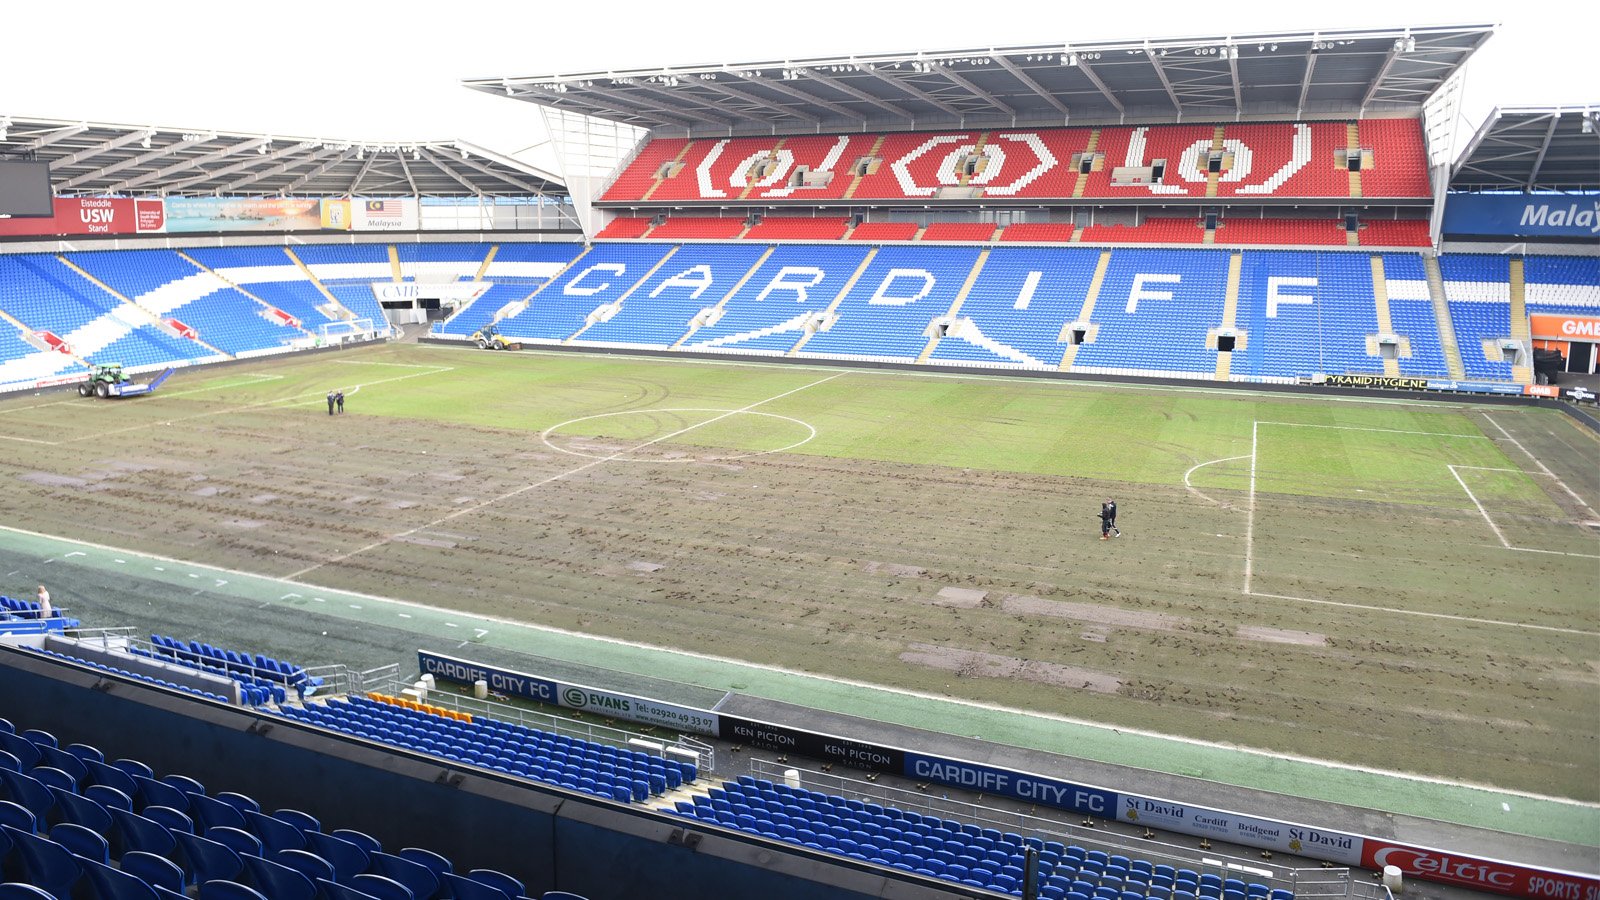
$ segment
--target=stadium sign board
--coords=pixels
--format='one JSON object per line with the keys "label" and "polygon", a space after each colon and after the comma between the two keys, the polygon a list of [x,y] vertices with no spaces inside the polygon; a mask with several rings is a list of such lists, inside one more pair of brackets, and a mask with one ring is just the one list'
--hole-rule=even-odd
{"label": "stadium sign board", "polygon": [[718,714],[640,697],[592,688],[485,665],[423,650],[418,650],[419,670],[438,679],[469,685],[482,679],[493,692],[573,709],[597,711],[614,718],[675,729],[683,732],[710,735],[718,734]]}
{"label": "stadium sign board", "polygon": [[1398,866],[1405,874],[1493,893],[1534,898],[1553,898],[1557,900],[1597,900],[1600,896],[1600,879],[1590,876],[1551,870],[1536,869],[1492,859],[1400,844],[1369,838],[1364,841],[1361,865],[1379,871],[1390,865]]}
{"label": "stadium sign board", "polygon": [[1600,200],[1588,195],[1578,196],[1563,194],[1496,194],[1452,193],[1447,197],[1442,228],[1446,234],[1515,237],[1563,237],[1600,238]]}
{"label": "stadium sign board", "polygon": [[1118,818],[1124,821],[1161,829],[1252,846],[1300,854],[1350,865],[1360,865],[1364,842],[1361,836],[1326,829],[1314,828],[1137,795],[1122,794]]}
{"label": "stadium sign board", "polygon": [[1323,383],[1329,386],[1423,390],[1428,388],[1428,380],[1424,378],[1406,377],[1394,377],[1367,375],[1354,375],[1341,374],[1337,375],[1327,375]]}
{"label": "stadium sign board", "polygon": [[1084,814],[1107,818],[1115,817],[1118,807],[1118,794],[1106,790],[1009,770],[915,753],[906,753],[904,774],[909,777],[979,792],[997,794]]}
{"label": "stadium sign board", "polygon": [[138,200],[123,198],[85,198],[69,197],[53,199],[53,216],[30,218],[0,218],[0,236],[113,235],[160,232],[164,229],[165,216],[162,200]]}

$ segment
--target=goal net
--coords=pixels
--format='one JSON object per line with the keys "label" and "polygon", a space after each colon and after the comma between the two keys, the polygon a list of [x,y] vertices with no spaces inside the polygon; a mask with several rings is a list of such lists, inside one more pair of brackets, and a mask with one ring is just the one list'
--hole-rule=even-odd
{"label": "goal net", "polygon": [[386,322],[381,328],[375,328],[371,318],[357,318],[324,323],[319,326],[319,336],[324,344],[329,344],[372,339],[387,333],[389,327]]}

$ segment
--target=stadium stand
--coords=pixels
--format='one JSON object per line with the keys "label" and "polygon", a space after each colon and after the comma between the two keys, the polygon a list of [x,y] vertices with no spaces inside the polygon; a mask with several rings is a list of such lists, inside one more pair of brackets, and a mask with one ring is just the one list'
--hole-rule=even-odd
{"label": "stadium stand", "polygon": [[1509,381],[1512,375],[1512,364],[1489,356],[1491,342],[1511,337],[1512,331],[1510,312],[1509,259],[1501,256],[1457,254],[1441,257],[1439,262],[1451,319],[1454,327],[1464,369],[1469,378]]}
{"label": "stadium stand", "polygon": [[651,228],[651,219],[646,217],[618,217],[610,222],[594,236],[597,240],[612,239],[631,239],[644,237]]}
{"label": "stadium stand", "polygon": [[746,221],[742,218],[674,216],[669,218],[662,224],[655,227],[651,232],[651,237],[664,240],[717,240],[737,238],[746,228]]}
{"label": "stadium stand", "polygon": [[970,243],[989,242],[995,235],[996,227],[990,223],[937,222],[926,227],[920,239],[924,241]]}
{"label": "stadium stand", "polygon": [[849,218],[822,216],[817,217],[769,216],[749,229],[743,236],[748,240],[771,241],[830,241],[842,239],[849,228]]}
{"label": "stadium stand", "polygon": [[1202,221],[1195,218],[1152,217],[1137,225],[1091,225],[1083,228],[1080,237],[1081,243],[1199,244],[1203,242],[1205,235]]}
{"label": "stadium stand", "polygon": [[1070,224],[1040,223],[1019,223],[1006,226],[999,236],[999,240],[1005,242],[1064,243],[1072,241],[1076,226]]}
{"label": "stadium stand", "polygon": [[915,239],[920,227],[914,222],[863,222],[856,226],[850,236],[851,240],[880,242],[899,241],[907,241]]}
{"label": "stadium stand", "polygon": [[720,318],[700,324],[683,342],[683,349],[773,355],[789,351],[806,332],[806,322],[829,308],[865,260],[876,251],[867,247],[844,244],[836,245],[793,245],[777,247],[723,303]]}
{"label": "stadium stand", "polygon": [[1263,244],[1284,246],[1315,245],[1343,246],[1347,244],[1343,223],[1336,220],[1229,218],[1220,221],[1213,242],[1221,245],[1258,245]]}
{"label": "stadium stand", "polygon": [[677,247],[663,244],[596,244],[559,276],[541,287],[530,298],[525,310],[501,320],[499,327],[504,335],[530,340],[553,342],[567,339],[587,324],[587,319],[598,307],[624,297],[640,279],[654,270]]}
{"label": "stadium stand", "polygon": [[[601,201],[610,204],[674,201],[801,200],[818,203],[841,199],[908,200],[1014,197],[1032,199],[1174,197],[1426,198],[1430,195],[1420,121],[1414,118],[1368,119],[1355,123],[1341,122],[1128,126],[974,132],[913,132],[896,134],[705,140],[655,139],[622,171]],[[1376,161],[1354,182],[1335,154],[1349,149],[1351,129],[1358,133],[1356,150],[1371,150]],[[1116,181],[1116,169],[1147,167],[1159,161],[1166,169],[1160,181]],[[1086,152],[1092,139],[1103,162],[1086,176],[1073,168],[1073,158]],[[809,172],[830,172],[826,186],[800,187],[793,182],[802,165]],[[762,178],[752,177],[763,160],[771,160],[772,173]],[[1215,152],[1218,172],[1209,172]]]}
{"label": "stadium stand", "polygon": [[824,358],[851,358],[913,362],[929,343],[925,331],[933,318],[946,314],[982,251],[969,247],[944,248],[893,246],[883,248],[864,268],[855,285],[838,301],[835,324],[816,332],[805,346],[806,355]]}
{"label": "stadium stand", "polygon": [[651,276],[638,284],[609,319],[593,323],[580,335],[587,344],[665,348],[684,335],[696,313],[721,301],[766,252],[763,247],[744,245],[683,245]]}
{"label": "stadium stand", "polygon": [[1027,368],[1056,368],[1059,364],[1067,346],[1060,342],[1061,327],[1079,314],[1100,256],[1099,251],[1020,248],[993,249],[958,311],[957,319],[931,355],[930,361],[970,365],[1020,365]]}
{"label": "stadium stand", "polygon": [[[407,848],[388,854],[374,837],[351,829],[324,830],[318,818],[295,809],[271,809],[246,794],[223,790],[209,792],[200,782],[177,773],[157,778],[152,767],[137,759],[119,758],[108,764],[106,752],[84,743],[59,748],[53,735],[36,729],[18,733],[10,721],[0,719],[0,746],[5,747],[0,783],[8,798],[0,801],[0,855],[15,860],[5,868],[11,897],[32,896],[14,889],[26,885],[38,891],[36,900],[68,899],[80,889],[104,900],[157,900],[191,893],[205,900],[311,900],[320,895],[335,900],[431,900],[445,890],[458,900],[518,900],[529,893],[521,880],[487,868],[460,872],[450,860],[423,848]],[[583,900],[568,892],[545,892],[543,900]]]}
{"label": "stadium stand", "polygon": [[1210,377],[1216,366],[1216,352],[1206,345],[1207,330],[1221,323],[1229,262],[1227,253],[1196,250],[1125,250],[1113,251],[1099,298],[1089,319],[1100,326],[1094,340],[1080,346],[1071,370],[1103,374],[1171,374],[1178,378]]}

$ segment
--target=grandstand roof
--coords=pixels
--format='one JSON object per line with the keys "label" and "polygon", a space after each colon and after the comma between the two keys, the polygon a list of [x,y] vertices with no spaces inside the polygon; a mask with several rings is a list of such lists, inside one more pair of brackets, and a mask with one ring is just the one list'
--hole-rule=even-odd
{"label": "grandstand roof", "polygon": [[1584,108],[1540,107],[1495,108],[1479,129],[1457,163],[1451,181],[1451,190],[1600,191],[1600,104]]}
{"label": "grandstand roof", "polygon": [[1269,33],[1135,41],[1076,43],[735,63],[465,80],[465,85],[538,104],[646,128],[698,135],[995,126],[1231,119],[1242,117],[1307,118],[1338,115],[1419,113],[1425,100],[1494,32],[1491,24],[1299,33]]}
{"label": "grandstand roof", "polygon": [[0,115],[0,158],[30,158],[50,162],[52,186],[57,195],[84,194],[195,195],[249,195],[479,196],[565,193],[558,176],[459,140],[371,144],[345,139],[304,138],[152,126],[121,125]]}

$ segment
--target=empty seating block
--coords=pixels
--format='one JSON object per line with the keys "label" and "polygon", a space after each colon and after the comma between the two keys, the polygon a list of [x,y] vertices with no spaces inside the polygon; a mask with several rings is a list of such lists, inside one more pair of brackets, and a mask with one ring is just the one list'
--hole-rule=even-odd
{"label": "empty seating block", "polygon": [[921,240],[928,241],[978,243],[990,242],[995,234],[995,226],[990,223],[937,222],[931,224],[924,230]]}
{"label": "empty seating block", "polygon": [[1511,380],[1511,363],[1488,359],[1483,348],[1483,341],[1509,338],[1511,334],[1510,310],[1509,261],[1508,257],[1466,254],[1452,254],[1439,257],[1439,263],[1445,292],[1464,370],[1469,379]]}
{"label": "empty seating block", "polygon": [[815,241],[828,241],[842,239],[849,227],[849,219],[842,217],[802,217],[768,216],[760,223],[750,228],[744,236],[746,240],[780,241],[786,240]]}
{"label": "empty seating block", "polygon": [[805,332],[807,319],[827,309],[871,251],[865,246],[779,246],[726,302],[720,320],[695,331],[683,345],[685,350],[769,354],[781,354],[792,348]]}
{"label": "empty seating block", "polygon": [[500,332],[506,336],[533,340],[560,341],[569,337],[585,325],[587,318],[594,310],[621,297],[674,249],[670,244],[598,244],[557,278],[547,284],[532,297],[526,310],[499,323]]}
{"label": "empty seating block", "polygon": [[1378,331],[1370,263],[1365,255],[1333,252],[1254,251],[1243,253],[1237,323],[1249,336],[1244,353],[1235,352],[1232,372],[1269,379],[1288,380],[1317,373],[1382,373],[1382,361],[1366,354],[1365,337]]}
{"label": "empty seating block", "polygon": [[914,361],[927,344],[926,330],[933,319],[945,315],[981,252],[971,247],[943,248],[896,246],[883,248],[837,307],[838,320],[830,330],[817,332],[801,351],[804,356],[837,357]]}
{"label": "empty seating block", "polygon": [[1008,226],[1001,232],[999,240],[1009,242],[1064,243],[1070,242],[1076,229],[1075,225],[1063,223],[1020,223]]}
{"label": "empty seating block", "polygon": [[1202,243],[1204,236],[1203,221],[1196,218],[1174,218],[1152,217],[1137,225],[1092,225],[1084,228],[1080,236],[1080,243],[1137,243],[1196,244]]}
{"label": "empty seating block", "polygon": [[1091,318],[1099,327],[1093,342],[1082,345],[1075,358],[1072,370],[1118,374],[1177,373],[1190,376],[1215,371],[1216,353],[1206,345],[1207,331],[1220,323],[1226,293],[1227,253],[1212,251],[1123,249],[1114,251]]}
{"label": "empty seating block", "polygon": [[696,313],[721,301],[760,258],[765,247],[743,245],[685,245],[676,252],[649,278],[631,292],[613,318],[591,325],[580,337],[584,343],[639,347],[666,348],[684,334]]}
{"label": "empty seating block", "polygon": [[1427,247],[1431,245],[1431,240],[1428,220],[1383,220],[1362,221],[1358,234],[1361,247]]}
{"label": "empty seating block", "polygon": [[1343,223],[1339,220],[1325,219],[1234,218],[1222,219],[1216,231],[1214,243],[1220,245],[1237,245],[1266,244],[1286,246],[1313,245],[1343,246],[1347,244]]}
{"label": "empty seating block", "polygon": [[850,236],[851,240],[866,241],[909,241],[916,238],[919,227],[915,222],[862,222],[856,226]]}
{"label": "empty seating block", "polygon": [[940,342],[930,360],[934,362],[1050,369],[1058,366],[1067,345],[1058,340],[1063,327],[1080,313],[1100,254],[1094,250],[1070,250],[1019,248],[1000,248],[992,251],[958,312],[958,322]]}
{"label": "empty seating block", "polygon": [[595,239],[633,239],[642,237],[651,229],[651,219],[646,217],[618,217],[609,222],[601,231],[595,234]]}

